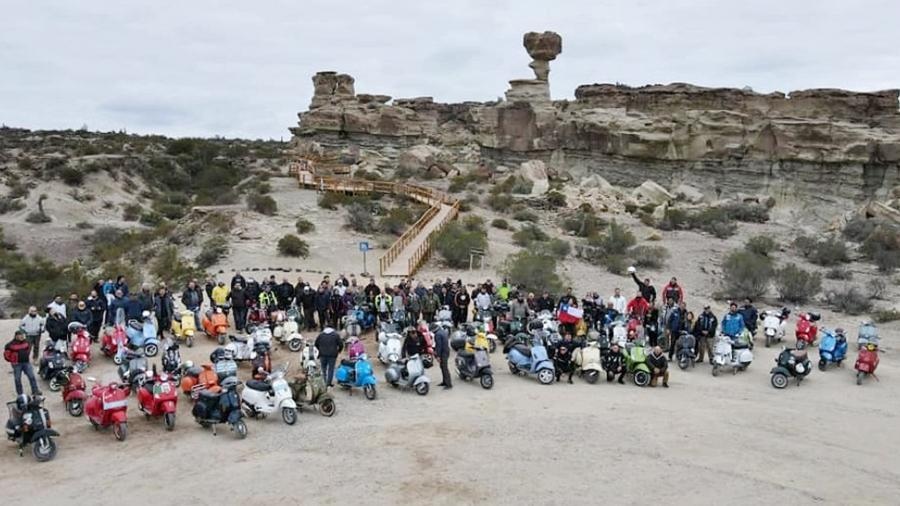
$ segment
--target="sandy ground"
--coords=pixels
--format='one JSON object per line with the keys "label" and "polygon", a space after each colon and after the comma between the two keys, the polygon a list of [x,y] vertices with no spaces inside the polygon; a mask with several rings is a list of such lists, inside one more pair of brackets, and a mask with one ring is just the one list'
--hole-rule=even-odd
{"label": "sandy ground", "polygon": [[[211,504],[245,496],[260,501],[293,499],[308,504],[428,502],[440,504],[566,504],[597,501],[597,492],[626,504],[646,503],[648,495],[670,504],[819,504],[896,504],[900,434],[895,428],[900,410],[900,368],[891,353],[885,355],[879,370],[880,381],[857,386],[849,368],[813,372],[803,385],[776,392],[767,375],[777,351],[758,347],[756,361],[746,373],[713,378],[705,364],[687,372],[673,371],[670,390],[605,384],[589,385],[576,378],[575,384],[539,385],[534,379],[510,376],[498,351],[492,357],[498,377],[492,391],[456,380],[452,391],[434,390],[425,398],[379,384],[379,397],[370,403],[359,393],[336,392],[339,412],[330,420],[307,410],[292,428],[277,419],[250,420],[247,440],[235,440],[227,429],[216,437],[193,421],[186,398],[180,398],[176,431],[167,433],[159,420],[144,420],[131,398],[128,441],[116,442],[110,431],[95,432],[84,418],[72,418],[65,412],[60,394],[48,393],[47,406],[61,435],[57,459],[40,465],[29,454],[19,459],[11,443],[0,454],[0,483],[10,504],[122,504],[116,491],[164,502]],[[88,373],[102,379],[115,377],[112,361],[96,355]],[[214,343],[204,338],[186,355],[204,361]],[[12,399],[12,377],[3,366],[0,397]],[[285,350],[278,350],[275,362],[298,361]],[[16,323],[3,320],[0,335],[9,336]],[[440,380],[438,369],[429,370],[435,384]],[[381,382],[382,367],[375,368]]]}

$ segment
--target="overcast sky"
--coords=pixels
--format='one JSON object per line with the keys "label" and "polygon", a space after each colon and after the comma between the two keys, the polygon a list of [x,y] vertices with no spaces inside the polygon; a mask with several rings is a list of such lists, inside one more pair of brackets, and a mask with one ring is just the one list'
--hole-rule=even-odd
{"label": "overcast sky", "polygon": [[430,95],[441,101],[491,100],[503,95],[509,79],[533,77],[521,42],[524,31],[555,30],[563,36],[563,52],[551,66],[550,82],[554,98],[570,98],[579,83],[618,82],[633,85],[682,81],[709,86],[750,86],[759,92],[829,86],[868,91],[900,86],[900,0],[484,0],[246,1],[156,0],[24,1],[0,0],[0,124],[33,128],[88,128],[171,135],[288,138],[298,112],[307,108],[312,93],[311,76],[318,70],[335,70],[355,76],[357,93],[380,93],[398,97]]}

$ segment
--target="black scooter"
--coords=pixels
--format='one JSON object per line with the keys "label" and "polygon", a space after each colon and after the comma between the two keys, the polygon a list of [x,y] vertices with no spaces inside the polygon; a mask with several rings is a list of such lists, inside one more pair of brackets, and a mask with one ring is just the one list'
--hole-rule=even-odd
{"label": "black scooter", "polygon": [[50,461],[56,456],[57,447],[53,437],[58,437],[59,433],[51,428],[51,422],[49,413],[43,406],[43,397],[39,396],[30,397],[25,394],[18,396],[16,400],[7,403],[9,411],[9,419],[6,425],[6,431],[8,439],[18,444],[18,450],[20,457],[24,455],[24,447],[31,443],[33,454],[37,461],[42,462]]}
{"label": "black scooter", "polygon": [[228,423],[238,439],[244,439],[247,435],[247,427],[241,411],[241,401],[236,389],[240,382],[235,376],[228,376],[220,384],[222,392],[212,392],[208,390],[200,390],[198,398],[193,407],[192,412],[196,422],[205,428],[212,427],[213,435],[217,435],[216,424]]}
{"label": "black scooter", "polygon": [[[465,381],[470,381],[478,377],[481,386],[485,389],[490,389],[494,386],[493,373],[489,357],[489,350],[482,346],[475,347],[474,351],[465,351],[465,341],[452,341],[451,346],[457,353],[455,360],[455,365],[459,378]],[[474,339],[474,337],[469,336],[468,339]]]}
{"label": "black scooter", "polygon": [[796,378],[798,387],[807,375],[811,372],[812,368],[805,349],[795,349],[785,348],[780,353],[776,359],[776,366],[771,371],[771,385],[777,389],[784,389],[788,384],[790,378]]}
{"label": "black scooter", "polygon": [[42,353],[39,363],[38,372],[38,376],[48,382],[50,391],[57,392],[62,388],[61,374],[66,365],[66,354],[58,349],[56,345],[52,341],[47,343]]}

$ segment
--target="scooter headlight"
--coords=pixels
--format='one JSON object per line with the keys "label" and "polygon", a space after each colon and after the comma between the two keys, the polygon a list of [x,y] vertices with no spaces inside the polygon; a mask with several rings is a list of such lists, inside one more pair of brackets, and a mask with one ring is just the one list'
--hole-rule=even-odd
{"label": "scooter headlight", "polygon": [[801,363],[797,364],[796,364],[795,368],[798,373],[803,374],[805,371],[805,366]]}
{"label": "scooter headlight", "polygon": [[399,356],[396,354],[393,353],[388,355],[388,361],[391,362],[395,362],[399,360]]}

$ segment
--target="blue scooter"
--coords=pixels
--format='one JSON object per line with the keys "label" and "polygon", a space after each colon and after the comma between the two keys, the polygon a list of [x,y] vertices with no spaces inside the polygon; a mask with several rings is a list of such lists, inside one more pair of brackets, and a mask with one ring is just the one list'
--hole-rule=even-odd
{"label": "blue scooter", "polygon": [[143,317],[143,323],[136,320],[130,320],[125,328],[129,342],[129,346],[134,349],[142,348],[144,351],[144,355],[151,358],[157,356],[159,349],[159,343],[156,326],[148,311],[145,311]]}
{"label": "blue scooter", "polygon": [[819,370],[825,371],[831,362],[840,366],[842,362],[846,357],[848,349],[848,343],[843,329],[839,328],[832,332],[826,329],[822,329],[822,336],[819,345],[819,352],[820,358],[818,364]]}
{"label": "blue scooter", "polygon": [[363,304],[354,308],[354,317],[364,332],[372,329],[375,325],[375,315],[368,304]]}
{"label": "blue scooter", "polygon": [[530,347],[513,338],[508,341],[504,351],[507,355],[508,365],[510,372],[515,375],[536,375],[540,383],[546,385],[553,383],[555,379],[555,367],[540,336],[535,333],[532,338]]}
{"label": "blue scooter", "polygon": [[369,400],[374,400],[377,394],[376,389],[376,378],[374,375],[372,367],[367,358],[367,355],[362,354],[355,360],[342,359],[340,364],[335,373],[335,379],[341,387],[347,390],[352,390],[353,387],[362,388],[365,396]]}

